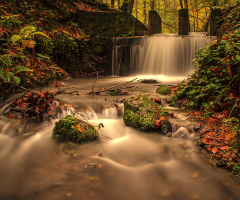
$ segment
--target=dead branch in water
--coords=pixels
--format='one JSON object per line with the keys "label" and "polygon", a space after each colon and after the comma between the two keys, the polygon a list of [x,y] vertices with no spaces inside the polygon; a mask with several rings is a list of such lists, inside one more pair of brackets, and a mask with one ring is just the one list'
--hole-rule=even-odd
{"label": "dead branch in water", "polygon": [[131,80],[126,82],[114,85],[107,88],[96,90],[98,91],[93,92],[93,90],[89,93],[88,93],[89,95],[94,94],[99,95],[100,93],[107,92],[114,90],[120,90],[125,89],[132,88],[135,86],[130,86],[126,85],[136,80],[138,79],[136,78],[135,78]]}

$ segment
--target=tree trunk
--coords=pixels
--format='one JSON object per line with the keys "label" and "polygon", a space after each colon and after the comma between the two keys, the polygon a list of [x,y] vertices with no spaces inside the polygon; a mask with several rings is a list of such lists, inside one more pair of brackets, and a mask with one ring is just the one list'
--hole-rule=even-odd
{"label": "tree trunk", "polygon": [[183,9],[183,5],[182,0],[179,0],[181,8],[182,9]]}
{"label": "tree trunk", "polygon": [[118,8],[120,11],[121,3],[120,5],[120,0],[118,0],[117,4],[118,2]]}
{"label": "tree trunk", "polygon": [[151,0],[151,10],[155,10],[155,0]]}
{"label": "tree trunk", "polygon": [[188,9],[188,0],[184,0],[184,4],[186,9]]}
{"label": "tree trunk", "polygon": [[213,6],[218,6],[218,0],[213,0]]}
{"label": "tree trunk", "polygon": [[130,0],[128,3],[128,12],[132,14],[133,6],[134,4],[134,0]]}
{"label": "tree trunk", "polygon": [[144,11],[143,9],[144,13],[143,11],[144,19],[144,24],[146,25],[147,24],[147,20],[146,7],[146,1],[144,1]]}
{"label": "tree trunk", "polygon": [[138,0],[136,0],[135,9],[136,13],[136,17],[138,20]]}
{"label": "tree trunk", "polygon": [[111,8],[114,8],[115,0],[111,0]]}

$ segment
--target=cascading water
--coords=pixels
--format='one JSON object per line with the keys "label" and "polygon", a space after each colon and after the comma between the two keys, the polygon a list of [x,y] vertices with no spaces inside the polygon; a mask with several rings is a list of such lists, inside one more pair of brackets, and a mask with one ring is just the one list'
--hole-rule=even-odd
{"label": "cascading water", "polygon": [[[157,34],[150,37],[143,37],[139,40],[131,45],[130,52],[129,51],[130,56],[128,65],[130,74],[158,74],[172,76],[186,76],[190,73],[192,73],[195,69],[193,60],[196,56],[196,52],[212,42],[211,41],[216,38],[212,36],[207,36],[203,33],[199,34],[194,33],[187,36],[180,36],[172,34]],[[121,60],[124,56],[119,50],[117,53],[115,49],[112,59],[112,75],[120,75],[119,73],[121,65]]]}
{"label": "cascading water", "polygon": [[[16,119],[9,119],[4,115],[0,114],[0,200],[58,200],[63,199],[80,200],[92,199],[101,200],[109,199],[120,200],[178,200],[193,199],[204,200],[209,199],[214,200],[239,199],[239,185],[223,176],[223,172],[217,169],[211,170],[203,164],[192,141],[166,137],[160,134],[151,134],[125,126],[123,120],[123,104],[119,103],[117,107],[113,104],[117,102],[116,96],[86,95],[58,94],[58,101],[67,102],[67,105],[55,102],[56,106],[61,104],[59,119],[69,114],[85,120],[97,127],[101,122],[104,126],[99,131],[99,140],[77,145],[71,142],[62,142],[51,138],[55,120],[51,123],[45,122],[41,123],[29,122],[26,133],[15,133],[23,125]],[[185,127],[190,131],[196,122],[186,120],[189,117],[180,110],[168,107],[169,111],[174,111],[176,117],[171,122],[176,127]],[[93,79],[73,79],[68,81],[69,86],[66,90],[74,89],[80,91],[91,91]],[[117,77],[111,78],[107,77],[97,79],[97,86],[104,89],[109,85],[114,85],[125,79],[132,79],[132,77]],[[138,82],[131,82],[131,86],[142,86],[133,88],[139,93],[155,91],[157,86],[152,84],[142,84]]]}

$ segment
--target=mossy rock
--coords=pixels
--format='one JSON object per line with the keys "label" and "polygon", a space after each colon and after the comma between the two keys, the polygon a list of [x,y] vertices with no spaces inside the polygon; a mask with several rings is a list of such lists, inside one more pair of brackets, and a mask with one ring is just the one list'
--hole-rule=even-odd
{"label": "mossy rock", "polygon": [[157,93],[161,94],[165,94],[166,95],[171,93],[171,92],[170,88],[166,85],[162,85],[158,87],[156,91]]}
{"label": "mossy rock", "polygon": [[178,99],[177,96],[178,95],[174,95],[170,97],[171,98],[167,100],[167,103],[170,105],[168,106],[177,107],[177,103],[176,103]]}
{"label": "mossy rock", "polygon": [[69,115],[54,124],[56,125],[55,126],[53,130],[53,138],[56,138],[60,140],[68,141],[78,143],[87,143],[96,139],[98,139],[98,135],[97,132],[94,127],[86,122],[76,118]]}
{"label": "mossy rock", "polygon": [[168,120],[169,112],[164,108],[160,105],[154,102],[146,95],[138,95],[140,96],[131,97],[124,100],[124,116],[123,114],[124,121],[126,126],[131,126],[144,131],[151,130],[160,130],[160,132],[166,133],[170,131],[171,131],[171,124]]}
{"label": "mossy rock", "polygon": [[119,89],[115,90],[110,90],[109,92],[110,96],[122,95],[122,91]]}

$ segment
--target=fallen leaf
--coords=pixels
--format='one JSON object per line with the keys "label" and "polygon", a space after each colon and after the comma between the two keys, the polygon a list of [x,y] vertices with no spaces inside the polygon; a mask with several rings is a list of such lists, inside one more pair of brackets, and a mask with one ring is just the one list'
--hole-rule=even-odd
{"label": "fallen leaf", "polygon": [[231,147],[227,146],[222,146],[224,147],[219,147],[220,150],[227,150]]}
{"label": "fallen leaf", "polygon": [[211,148],[208,144],[206,147],[209,152],[211,149]]}
{"label": "fallen leaf", "polygon": [[82,131],[79,124],[78,125],[77,127],[80,132],[82,132]]}
{"label": "fallen leaf", "polygon": [[198,173],[197,171],[193,173],[191,177],[195,178],[199,177],[199,171]]}
{"label": "fallen leaf", "polygon": [[91,180],[98,181],[101,179],[97,176],[91,176],[89,179]]}
{"label": "fallen leaf", "polygon": [[214,153],[217,153],[218,152],[218,148],[215,147],[210,150]]}
{"label": "fallen leaf", "polygon": [[9,116],[8,114],[9,119],[13,119],[14,117],[14,115],[10,113]]}

